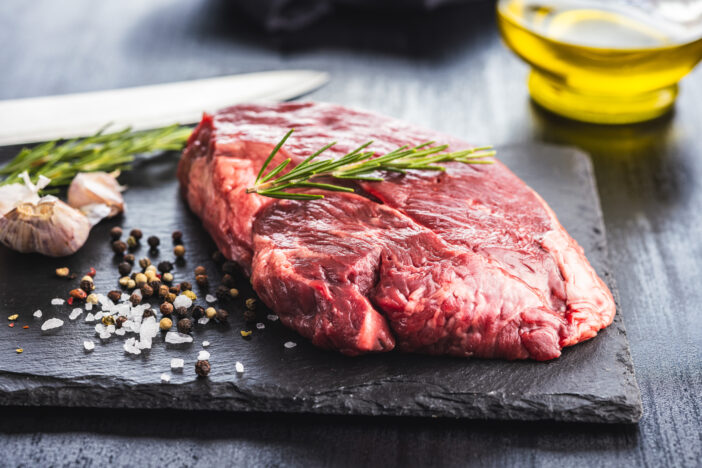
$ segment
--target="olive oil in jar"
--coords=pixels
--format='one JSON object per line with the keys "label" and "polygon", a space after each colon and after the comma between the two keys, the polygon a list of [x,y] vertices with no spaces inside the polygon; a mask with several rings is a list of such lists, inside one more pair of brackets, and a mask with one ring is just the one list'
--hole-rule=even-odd
{"label": "olive oil in jar", "polygon": [[630,123],[647,120],[660,116],[671,108],[676,98],[679,80],[695,67],[702,56],[702,11],[685,10],[695,2],[675,1],[669,2],[652,0],[646,3],[646,10],[627,2],[571,0],[499,0],[497,9],[499,29],[506,44],[532,67],[529,83],[530,94],[538,104],[558,114],[578,120],[608,124]]}

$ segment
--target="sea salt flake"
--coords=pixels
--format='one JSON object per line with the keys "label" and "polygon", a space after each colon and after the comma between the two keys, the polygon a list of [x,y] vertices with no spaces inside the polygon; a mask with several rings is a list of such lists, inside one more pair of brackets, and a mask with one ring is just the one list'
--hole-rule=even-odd
{"label": "sea salt flake", "polygon": [[295,342],[289,341],[284,344],[284,347],[289,349],[293,348],[298,345]]}
{"label": "sea salt flake", "polygon": [[236,372],[240,374],[244,372],[244,367],[242,363],[237,361],[235,364],[235,368]]}
{"label": "sea salt flake", "polygon": [[83,342],[84,349],[87,351],[91,351],[94,350],[95,346],[95,344],[92,340],[88,340]]}
{"label": "sea salt flake", "polygon": [[277,315],[273,314],[269,314],[268,316],[267,314],[267,319],[271,321],[276,321],[280,318]]}
{"label": "sea salt flake", "polygon": [[207,294],[205,298],[206,302],[211,303],[215,302],[217,300],[216,297],[210,294]]}
{"label": "sea salt flake", "polygon": [[184,366],[184,360],[179,358],[173,358],[170,363],[171,369],[182,369]]}
{"label": "sea salt flake", "polygon": [[57,318],[52,318],[45,321],[42,325],[40,330],[45,331],[57,328],[62,326],[64,323],[63,321]]}
{"label": "sea salt flake", "polygon": [[41,318],[43,314],[41,310],[36,310],[33,314],[34,317],[37,318]]}
{"label": "sea salt flake", "polygon": [[174,344],[189,343],[193,341],[192,336],[184,334],[177,332],[170,331],[166,334],[165,341],[167,343]]}
{"label": "sea salt flake", "polygon": [[85,322],[93,322],[97,319],[95,317],[92,313],[88,313],[85,318]]}
{"label": "sea salt flake", "polygon": [[200,317],[202,318],[198,319],[198,324],[205,325],[210,321],[210,319],[206,317]]}
{"label": "sea salt flake", "polygon": [[122,336],[124,336],[126,332],[126,331],[123,327],[115,330],[115,335]]}
{"label": "sea salt flake", "polygon": [[63,305],[65,301],[64,300],[64,299],[59,298],[55,298],[51,300],[51,304],[54,305]]}
{"label": "sea salt flake", "polygon": [[257,323],[256,326],[256,328],[260,330],[265,328],[265,324],[261,323]]}
{"label": "sea salt flake", "polygon": [[171,379],[169,375],[165,373],[162,373],[160,377],[162,383],[169,383]]}
{"label": "sea salt flake", "polygon": [[123,347],[125,352],[136,355],[142,354],[140,349],[136,347],[136,339],[132,337],[133,338],[128,338],[125,342]]}
{"label": "sea salt flake", "polygon": [[203,351],[205,350],[201,351],[198,354],[197,360],[208,360],[210,357],[210,353],[207,351]]}
{"label": "sea salt flake", "polygon": [[202,346],[204,347],[208,347],[210,344],[210,342],[208,341],[203,341]]}
{"label": "sea salt flake", "polygon": [[87,311],[91,311],[93,307],[93,304],[91,303],[86,303],[85,306],[85,310]]}
{"label": "sea salt flake", "polygon": [[103,316],[108,315],[101,311],[99,312],[97,312],[94,317],[96,321],[97,320],[100,320]]}
{"label": "sea salt flake", "polygon": [[178,296],[177,296],[173,303],[173,308],[177,309],[181,307],[189,308],[192,304],[192,300],[188,297],[182,294]]}
{"label": "sea salt flake", "polygon": [[71,320],[74,320],[78,318],[83,312],[84,311],[80,308],[77,308],[73,309],[69,316],[70,321]]}

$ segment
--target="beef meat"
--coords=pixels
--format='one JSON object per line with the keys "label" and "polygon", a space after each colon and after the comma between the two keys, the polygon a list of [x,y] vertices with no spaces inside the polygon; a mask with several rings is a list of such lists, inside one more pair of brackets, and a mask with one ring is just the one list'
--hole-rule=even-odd
{"label": "beef meat", "polygon": [[406,351],[484,357],[550,359],[559,356],[561,348],[589,338],[612,321],[615,309],[611,294],[590,266],[576,242],[565,232],[546,203],[502,164],[481,165],[449,164],[446,173],[413,172],[405,175],[389,174],[385,182],[360,184],[357,194],[327,194],[325,199],[313,201],[274,200],[245,193],[271,149],[290,128],[297,129],[272,164],[289,157],[296,163],[331,140],[339,142],[324,157],[338,157],[369,139],[375,140],[372,149],[381,154],[404,144],[414,145],[430,140],[449,144],[453,150],[469,147],[465,142],[389,118],[329,104],[290,103],[236,106],[204,118],[192,134],[177,171],[187,201],[226,256],[238,262],[252,277],[253,286],[263,301],[280,315],[282,321],[318,345],[351,355],[397,348]]}

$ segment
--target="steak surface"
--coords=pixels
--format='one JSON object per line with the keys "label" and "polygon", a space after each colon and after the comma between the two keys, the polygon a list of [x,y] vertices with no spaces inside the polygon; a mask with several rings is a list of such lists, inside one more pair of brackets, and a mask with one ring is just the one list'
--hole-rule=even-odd
{"label": "steak surface", "polygon": [[271,164],[290,157],[295,164],[330,141],[338,141],[322,158],[339,157],[372,138],[372,149],[379,155],[403,145],[415,145],[431,140],[455,150],[470,147],[460,140],[390,118],[328,104],[306,103],[236,106],[204,118],[192,134],[177,170],[184,196],[224,254],[251,275],[253,287],[265,303],[281,317],[281,321],[321,347],[338,350],[349,355],[394,349],[435,354],[545,360],[560,356],[561,348],[590,338],[612,321],[616,309],[610,292],[594,272],[577,243],[564,230],[547,204],[499,161],[489,165],[448,164],[445,173],[416,171],[405,174],[384,174],[386,181],[358,184],[359,194],[325,193],[325,199],[310,201],[273,200],[245,192],[273,147],[291,127],[296,130]]}

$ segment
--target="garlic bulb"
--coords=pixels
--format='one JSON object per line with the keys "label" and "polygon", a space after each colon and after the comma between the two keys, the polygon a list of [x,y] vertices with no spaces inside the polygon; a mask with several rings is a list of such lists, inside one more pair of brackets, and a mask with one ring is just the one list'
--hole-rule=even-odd
{"label": "garlic bulb", "polygon": [[36,203],[31,202],[21,203],[0,218],[0,241],[10,248],[23,253],[36,252],[46,255],[56,257],[69,255],[77,251],[86,242],[91,226],[88,218],[79,211],[69,206],[53,196],[44,196]]}
{"label": "garlic bulb", "polygon": [[20,174],[24,183],[16,183],[0,186],[0,217],[11,210],[16,206],[22,203],[37,203],[39,200],[38,191],[49,185],[50,179],[40,175],[36,185],[32,183],[26,171]]}
{"label": "garlic bulb", "polygon": [[95,218],[99,221],[97,213],[101,213],[102,209],[94,207],[96,205],[105,205],[110,209],[107,213],[107,217],[112,217],[118,214],[124,210],[124,200],[121,193],[124,189],[116,180],[116,175],[104,172],[92,172],[90,173],[79,173],[73,179],[68,190],[68,203],[71,207],[79,209],[85,213],[89,218]]}

